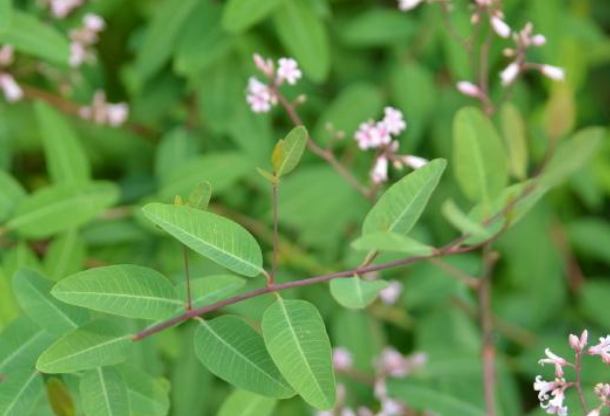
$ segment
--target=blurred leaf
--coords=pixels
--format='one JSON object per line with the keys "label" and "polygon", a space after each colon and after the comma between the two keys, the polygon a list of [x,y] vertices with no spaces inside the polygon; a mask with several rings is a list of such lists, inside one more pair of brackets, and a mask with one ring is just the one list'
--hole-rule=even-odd
{"label": "blurred leaf", "polygon": [[3,374],[10,374],[21,368],[29,368],[34,366],[39,355],[52,342],[53,338],[50,334],[43,330],[25,316],[19,318],[8,325],[0,335],[0,372]]}
{"label": "blurred leaf", "polygon": [[405,253],[406,254],[416,256],[425,256],[433,254],[434,248],[426,245],[406,236],[400,234],[389,232],[381,232],[364,235],[360,237],[352,243],[352,247],[358,250],[367,250]]}
{"label": "blurred leaf", "polygon": [[46,389],[48,401],[56,416],[76,416],[76,412],[75,405],[68,387],[60,378],[50,378],[46,383]]}
{"label": "blurred leaf", "polygon": [[526,137],[526,126],[518,107],[511,103],[506,103],[501,109],[500,115],[502,130],[508,153],[509,161],[509,167],[512,174],[517,178],[522,180],[527,177],[528,157],[528,151]]}
{"label": "blurred leaf", "polygon": [[298,126],[291,130],[291,131],[285,138],[280,140],[276,146],[273,153],[272,160],[275,176],[280,177],[286,175],[295,169],[299,162],[304,152],[308,138],[307,130],[302,126]]}
{"label": "blurred leaf", "polygon": [[480,223],[474,220],[467,215],[457,206],[453,200],[447,200],[442,206],[442,212],[444,217],[456,228],[463,234],[469,234],[479,239],[488,239],[492,234]]}
{"label": "blurred leaf", "polygon": [[35,56],[51,63],[64,67],[68,66],[69,54],[69,43],[65,36],[51,26],[40,21],[35,17],[28,13],[14,9],[12,15],[12,22],[10,27],[4,31],[0,31],[0,43],[11,45],[18,51]]}
{"label": "blurred leaf", "polygon": [[330,58],[329,43],[326,29],[321,20],[316,14],[309,2],[300,0],[285,1],[275,12],[274,19],[278,37],[288,51],[298,62],[307,76],[316,82],[322,82],[327,78],[330,68]]}
{"label": "blurred leaf", "polygon": [[185,130],[180,128],[172,130],[162,138],[156,149],[156,153],[154,170],[157,177],[161,182],[165,181],[168,176],[171,176],[172,172],[196,156],[198,148],[195,137]]}
{"label": "blurred leaf", "polygon": [[18,301],[27,316],[47,331],[56,335],[61,335],[77,328],[81,325],[89,320],[89,314],[84,310],[63,304],[50,295],[53,282],[45,278],[33,270],[27,269],[22,269],[15,274],[13,278],[13,287]]}
{"label": "blurred leaf", "polygon": [[129,399],[129,404],[132,415],[161,416],[167,416],[170,406],[169,397],[169,388],[165,379],[155,378],[149,374],[131,365],[122,365],[117,368],[126,385]]}
{"label": "blurred leaf", "polygon": [[0,33],[9,30],[12,23],[13,5],[13,0],[0,0]]}
{"label": "blurred leaf", "polygon": [[8,278],[8,274],[0,267],[0,291],[3,295],[2,300],[0,303],[0,331],[5,328],[6,324],[16,318],[20,313],[19,308],[11,290],[11,283]]}
{"label": "blurred leaf", "polygon": [[204,181],[197,185],[194,190],[190,194],[188,203],[190,207],[197,208],[197,209],[206,210],[209,204],[211,198],[212,192],[212,188],[210,182]]}
{"label": "blurred leaf", "polygon": [[84,186],[56,185],[44,188],[27,197],[19,206],[11,220],[5,225],[8,229],[14,231],[27,238],[43,238],[70,229],[80,226],[96,217],[105,209],[113,205],[118,197],[115,185],[103,182],[95,182]]}
{"label": "blurred leaf", "polygon": [[430,197],[438,184],[446,166],[446,160],[437,159],[403,177],[400,181],[392,185],[381,197],[365,218],[363,226],[363,235],[381,232],[394,232],[400,234],[407,234],[415,224],[423,212]]}
{"label": "blurred leaf", "polygon": [[285,0],[229,0],[225,5],[222,17],[222,25],[225,30],[235,33],[243,32],[264,19],[280,5]]}
{"label": "blurred leaf", "polygon": [[[193,308],[198,308],[204,306],[209,305],[232,296],[245,286],[246,282],[243,278],[231,275],[215,275],[191,280],[191,286],[192,302]],[[184,297],[186,292],[186,283],[183,281],[176,286],[176,298]]]}
{"label": "blurred leaf", "polygon": [[143,209],[144,214],[154,223],[198,253],[235,272],[250,277],[255,277],[264,272],[262,265],[262,254],[257,242],[247,230],[238,224],[215,214],[183,206],[176,206],[153,203],[146,205]]}
{"label": "blurred leaf", "polygon": [[287,381],[306,402],[319,409],[329,409],[333,407],[336,399],[335,382],[331,357],[331,347],[323,320],[315,306],[305,301],[299,300],[285,300],[279,297],[265,312],[262,323],[263,332],[266,346],[272,358]]}
{"label": "blurred leaf", "polygon": [[601,128],[591,127],[579,131],[557,148],[540,177],[540,182],[544,185],[550,187],[555,186],[564,181],[583,167],[593,156],[600,146],[602,142],[607,136],[607,131]]}
{"label": "blurred leaf", "polygon": [[488,203],[501,192],[508,182],[508,170],[506,154],[499,136],[490,120],[477,108],[470,107],[460,110],[454,118],[453,131],[453,159],[455,176],[463,192],[471,201]]}
{"label": "blurred leaf", "polygon": [[367,307],[376,299],[379,292],[387,287],[388,283],[382,280],[365,280],[357,276],[347,278],[333,279],[330,283],[330,291],[335,300],[341,305],[347,308],[354,309],[362,309]]}
{"label": "blurred leaf", "polygon": [[195,335],[195,350],[199,359],[213,374],[238,387],[267,397],[286,398],[293,396],[294,392],[286,382],[275,365],[265,348],[265,344],[261,335],[242,319],[228,315],[209,321],[200,320],[200,325]]}
{"label": "blurred leaf", "polygon": [[236,390],[229,396],[223,404],[218,413],[218,416],[271,416],[276,404],[275,400],[261,396],[242,390]]}
{"label": "blurred leaf", "polygon": [[113,265],[91,269],[74,274],[58,282],[53,288],[52,295],[64,302],[93,310],[126,317],[154,320],[166,318],[176,312],[184,303],[174,297],[174,289],[169,280],[164,276],[155,270],[135,265]]}
{"label": "blurred leaf", "polygon": [[545,108],[543,117],[544,121],[545,131],[551,140],[556,140],[570,133],[574,126],[576,118],[576,105],[574,101],[573,93],[568,85],[564,83],[555,83],[551,91],[551,95]]}
{"label": "blurred leaf", "polygon": [[382,325],[378,319],[374,318],[366,311],[359,311],[343,309],[333,314],[333,345],[346,348],[352,353],[354,360],[354,368],[370,373],[374,370],[374,360],[379,354],[381,350],[387,343],[385,339]]}
{"label": "blurred leaf", "polygon": [[80,237],[78,232],[74,230],[70,230],[65,233],[60,235],[54,240],[51,243],[44,258],[44,268],[46,272],[52,280],[57,281],[69,275],[80,271],[84,263],[86,255],[86,248],[85,243]]}
{"label": "blurred leaf", "polygon": [[112,367],[100,367],[85,373],[80,382],[80,391],[82,400],[83,408],[87,416],[131,416],[129,402],[126,384],[117,370]]}
{"label": "blurred leaf", "polygon": [[19,370],[12,373],[0,384],[0,415],[5,416],[28,416],[32,414],[44,390],[42,375],[37,372],[31,370]]}
{"label": "blurred leaf", "polygon": [[594,322],[606,331],[610,329],[610,316],[606,313],[606,309],[604,306],[610,294],[610,285],[607,281],[601,280],[587,280],[580,290],[578,297],[578,304],[583,314],[589,319]]}
{"label": "blurred leaf", "polygon": [[111,321],[93,321],[74,331],[65,335],[54,343],[40,355],[37,364],[38,370],[44,373],[70,373],[85,370],[94,369],[98,367],[117,364],[126,360],[133,343],[131,336],[127,328]]}
{"label": "blurred leaf", "polygon": [[0,223],[4,222],[12,213],[21,201],[26,195],[25,191],[21,185],[8,173],[0,169]]}
{"label": "blurred leaf", "polygon": [[592,218],[583,218],[567,224],[567,230],[571,243],[579,253],[586,257],[592,257],[603,261],[610,265],[610,226],[607,222],[600,219]]}
{"label": "blurred leaf", "polygon": [[47,167],[50,176],[54,183],[77,184],[87,183],[91,178],[91,168],[88,160],[78,138],[66,119],[56,110],[48,105],[38,101],[35,106],[37,119],[44,148]]}
{"label": "blurred leaf", "polygon": [[141,45],[138,49],[135,65],[142,84],[149,79],[167,63],[173,53],[184,24],[192,12],[197,6],[200,0],[184,0],[179,2],[169,1],[163,2],[158,8],[154,17],[148,27]]}
{"label": "blurred leaf", "polygon": [[341,27],[339,34],[342,40],[347,44],[351,46],[367,47],[376,46],[383,46],[394,43],[403,42],[411,37],[415,32],[415,28],[410,18],[400,11],[387,9],[376,8],[365,12],[356,14],[354,18]]}

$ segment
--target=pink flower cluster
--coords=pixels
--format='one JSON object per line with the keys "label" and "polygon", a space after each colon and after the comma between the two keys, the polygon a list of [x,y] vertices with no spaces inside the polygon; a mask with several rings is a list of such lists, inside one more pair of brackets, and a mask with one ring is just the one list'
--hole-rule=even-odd
{"label": "pink flower cluster", "polygon": [[[542,408],[546,410],[547,414],[553,414],[564,416],[568,414],[568,408],[564,403],[566,391],[571,388],[581,390],[580,383],[581,361],[584,354],[600,356],[603,363],[610,364],[610,335],[599,339],[599,343],[588,348],[588,333],[585,329],[580,337],[573,334],[569,336],[569,344],[575,354],[575,359],[573,363],[555,354],[548,347],[545,351],[546,357],[538,361],[542,365],[549,364],[555,366],[555,380],[545,382],[539,374],[535,379],[534,390],[538,392],[538,397]],[[589,412],[586,416],[599,416],[605,407],[610,409],[610,384],[598,383],[593,391],[599,400],[599,405]],[[569,382],[564,378],[565,372],[564,368],[571,368],[577,373],[576,382]],[[586,407],[584,401],[582,406]]]}
{"label": "pink flower cluster", "polygon": [[401,111],[392,107],[386,107],[384,110],[384,116],[382,120],[378,121],[370,120],[360,124],[359,128],[354,135],[360,149],[365,150],[373,149],[377,151],[376,159],[370,174],[371,182],[378,184],[387,181],[388,177],[389,163],[392,162],[397,169],[401,169],[405,166],[409,166],[415,170],[425,165],[428,161],[425,159],[409,155],[397,155],[399,145],[397,140],[393,140],[394,136],[401,134],[406,128],[407,124]]}
{"label": "pink flower cluster", "polygon": [[[416,353],[410,356],[405,356],[393,348],[389,347],[383,350],[378,358],[374,360],[376,371],[374,390],[375,397],[379,400],[379,410],[375,412],[367,407],[361,406],[355,410],[351,407],[345,406],[344,401],[345,391],[344,387],[340,388],[341,393],[336,408],[331,411],[326,411],[318,412],[316,416],[330,416],[334,415],[347,416],[400,416],[405,414],[406,409],[404,404],[392,398],[388,394],[386,384],[388,378],[403,378],[417,371],[426,363],[427,359],[426,355],[422,353]],[[338,347],[333,350],[333,362],[335,369],[348,375],[352,370],[353,360],[353,356],[346,348]]]}
{"label": "pink flower cluster", "polygon": [[8,102],[15,102],[21,100],[24,94],[22,89],[11,74],[5,70],[14,62],[14,51],[11,45],[5,45],[0,48],[0,89]]}
{"label": "pink flower cluster", "polygon": [[105,93],[102,91],[97,91],[94,95],[93,101],[91,105],[82,107],[79,113],[80,117],[86,120],[91,120],[97,124],[104,125],[109,125],[115,127],[122,125],[128,118],[129,114],[129,106],[125,103],[111,104],[107,102]]}
{"label": "pink flower cluster", "polygon": [[106,25],[103,18],[94,14],[86,14],[83,19],[83,27],[70,31],[70,37],[71,41],[70,48],[70,55],[69,62],[72,67],[76,68],[89,61],[93,60],[94,56],[92,52],[91,48],[99,39],[100,32],[104,30]]}
{"label": "pink flower cluster", "polygon": [[45,6],[49,7],[53,16],[58,19],[64,19],[69,15],[76,9],[80,7],[84,4],[85,0],[43,0],[42,2]]}
{"label": "pink flower cluster", "polygon": [[254,113],[262,113],[270,111],[272,107],[276,105],[278,101],[278,97],[276,91],[282,84],[296,85],[297,81],[302,77],[302,73],[295,59],[289,58],[280,58],[277,63],[277,71],[274,62],[270,59],[266,59],[258,54],[254,54],[253,59],[256,67],[268,79],[269,85],[262,82],[255,77],[251,77],[248,83],[246,100]]}

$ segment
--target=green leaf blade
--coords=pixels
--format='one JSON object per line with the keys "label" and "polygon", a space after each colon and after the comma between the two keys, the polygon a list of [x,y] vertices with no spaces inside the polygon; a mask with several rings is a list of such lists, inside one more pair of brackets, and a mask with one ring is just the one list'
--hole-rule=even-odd
{"label": "green leaf blade", "polygon": [[0,385],[0,416],[28,416],[32,414],[44,390],[42,375],[36,371],[28,370],[19,370],[9,375]]}
{"label": "green leaf blade", "polygon": [[338,303],[347,308],[352,309],[363,309],[370,305],[376,298],[379,292],[387,287],[388,283],[382,280],[372,280],[370,281],[364,280],[358,276],[354,276],[350,278],[333,279],[330,284],[330,290],[332,295]]}
{"label": "green leaf blade", "polygon": [[271,416],[276,404],[276,400],[258,395],[242,390],[235,390],[225,401],[218,412],[218,416]]}
{"label": "green leaf blade", "polygon": [[285,0],[229,0],[224,8],[222,19],[222,27],[229,32],[236,33],[244,32],[264,19]]}
{"label": "green leaf blade", "polygon": [[308,134],[306,128],[302,126],[298,126],[293,129],[286,137],[284,140],[279,143],[274,152],[273,162],[275,174],[279,177],[286,175],[295,169],[304,153],[308,138]]}
{"label": "green leaf blade", "polygon": [[87,416],[130,416],[130,411],[127,387],[119,372],[115,369],[111,367],[101,367],[85,373],[80,383],[80,390],[84,411]]}

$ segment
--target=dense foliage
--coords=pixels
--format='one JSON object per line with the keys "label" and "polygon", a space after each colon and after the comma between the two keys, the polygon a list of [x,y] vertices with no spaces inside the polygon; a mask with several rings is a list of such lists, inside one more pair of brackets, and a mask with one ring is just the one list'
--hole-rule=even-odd
{"label": "dense foliage", "polygon": [[610,7],[605,0],[226,0],[121,1],[117,0],[0,0],[0,416],[152,416],[381,415],[506,416],[555,414],[586,414],[598,406],[607,414],[610,398],[609,383],[610,339],[594,340],[610,332],[608,265],[610,261],[610,226],[604,217],[610,192],[610,148],[607,131],[610,90]]}

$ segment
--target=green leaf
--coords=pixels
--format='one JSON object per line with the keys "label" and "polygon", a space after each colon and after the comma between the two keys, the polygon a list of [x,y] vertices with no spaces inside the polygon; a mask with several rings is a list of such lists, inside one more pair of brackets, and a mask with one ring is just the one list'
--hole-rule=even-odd
{"label": "green leaf", "polygon": [[243,32],[264,19],[285,0],[229,0],[225,5],[222,17],[222,25],[224,29],[230,32],[237,33]]}
{"label": "green leaf", "polygon": [[0,169],[0,223],[4,222],[12,213],[21,201],[26,195],[26,193],[22,186],[8,173]]}
{"label": "green leaf", "polygon": [[265,344],[261,335],[243,320],[234,316],[227,315],[210,321],[199,320],[200,324],[195,335],[195,352],[200,361],[214,374],[224,380],[238,387],[267,397],[286,398],[293,396],[294,392],[281,375],[265,348]]}
{"label": "green leaf", "polygon": [[310,303],[300,300],[284,300],[280,298],[266,310],[262,322],[265,343],[272,358],[287,381],[302,398],[311,405],[319,409],[330,409],[334,406],[336,398],[335,381],[331,357],[331,347],[324,323],[316,307]]}
{"label": "green leaf", "polygon": [[131,416],[128,395],[126,384],[117,370],[112,367],[100,367],[85,373],[80,382],[80,392],[84,411],[87,416]]}
{"label": "green leaf", "polygon": [[272,163],[274,168],[274,172],[277,177],[283,176],[294,170],[298,164],[304,152],[308,138],[308,134],[306,128],[302,126],[297,126],[282,140],[280,140],[273,153]]}
{"label": "green leaf", "polygon": [[40,353],[50,345],[53,340],[51,335],[39,327],[26,317],[22,317],[10,323],[0,335],[0,373],[5,374],[13,373],[16,369],[33,367]]}
{"label": "green leaf", "polygon": [[410,407],[416,410],[427,411],[431,411],[442,416],[450,416],[454,415],[467,416],[484,416],[485,412],[480,408],[470,403],[465,401],[461,398],[427,386],[422,383],[402,381],[389,384],[388,388],[391,395],[404,402],[409,404]]}
{"label": "green leaf", "polygon": [[279,7],[274,15],[274,19],[278,37],[288,51],[298,62],[307,76],[317,82],[323,81],[327,78],[330,68],[330,59],[329,42],[326,29],[314,10],[310,2],[298,0],[286,1]]}
{"label": "green leaf", "polygon": [[226,399],[218,412],[217,416],[271,416],[276,404],[276,400],[258,395],[242,390],[236,390]]}
{"label": "green leaf", "polygon": [[507,160],[501,139],[492,123],[479,109],[468,107],[459,111],[455,117],[453,125],[453,148],[454,170],[456,178],[463,192],[471,201],[476,202],[482,201],[487,203],[501,192],[507,184],[508,177]]}
{"label": "green leaf", "polygon": [[155,320],[166,318],[174,313],[185,303],[174,297],[174,288],[167,278],[153,269],[134,265],[113,265],[91,269],[77,273],[57,283],[52,291],[52,295],[64,302],[98,311],[126,317]]}
{"label": "green leaf", "polygon": [[13,0],[0,0],[0,32],[7,31],[10,27],[12,23],[13,9]]}
{"label": "green leaf", "polygon": [[463,212],[460,209],[453,200],[446,200],[442,207],[442,212],[444,216],[450,223],[464,234],[468,234],[481,239],[486,239],[491,237],[491,233],[480,223],[475,221]]}
{"label": "green leaf", "polygon": [[[246,283],[244,279],[233,275],[216,275],[191,280],[191,291],[193,308],[197,308],[215,303],[231,296],[244,287]],[[186,282],[183,281],[176,286],[176,298],[185,298],[186,288]]]}
{"label": "green leaf", "polygon": [[31,14],[14,9],[12,13],[12,24],[5,30],[0,32],[0,43],[12,45],[16,50],[42,59],[64,67],[68,66],[69,54],[69,44],[67,38],[54,28],[42,22]]}
{"label": "green leaf", "polygon": [[13,286],[18,302],[24,311],[33,321],[52,334],[61,335],[77,328],[89,320],[89,314],[85,310],[66,305],[51,296],[51,290],[53,282],[45,278],[35,271],[28,269],[22,269],[15,274],[13,278]]}
{"label": "green leaf", "polygon": [[239,274],[251,277],[263,274],[261,250],[253,236],[246,229],[234,222],[214,214],[183,206],[176,206],[154,203],[146,205],[143,209],[144,214],[154,223],[183,243],[198,253]]}
{"label": "green leaf", "polygon": [[357,14],[337,32],[346,44],[361,47],[366,47],[383,46],[399,42],[403,42],[411,37],[416,31],[415,26],[409,16],[397,10],[393,10],[384,8],[372,8]]}
{"label": "green leaf", "polygon": [[332,295],[338,303],[347,308],[354,309],[362,309],[370,305],[376,298],[379,292],[387,287],[388,283],[382,280],[365,280],[356,275],[350,278],[333,279],[330,284],[330,290]]}
{"label": "green leaf", "polygon": [[365,218],[363,229],[363,235],[381,232],[392,232],[400,234],[407,234],[417,222],[427,204],[430,197],[438,184],[446,166],[446,161],[442,159],[436,159],[407,175],[388,189],[381,197]]}
{"label": "green leaf", "polygon": [[415,256],[426,256],[434,254],[434,248],[426,245],[406,236],[400,234],[389,232],[381,232],[364,235],[360,237],[352,243],[352,247],[358,250],[369,251],[376,251],[397,252]]}
{"label": "green leaf", "polygon": [[110,183],[98,182],[89,184],[85,186],[57,185],[44,188],[27,197],[19,206],[12,219],[6,224],[7,228],[27,238],[42,238],[83,225],[93,219],[104,210],[114,204],[118,198],[117,188]]}
{"label": "green leaf", "polygon": [[20,370],[12,373],[0,384],[0,416],[28,416],[32,414],[44,390],[42,375],[36,371],[28,370]]}
{"label": "green leaf", "polygon": [[523,180],[527,177],[528,155],[528,151],[526,137],[526,126],[518,107],[511,103],[507,103],[502,107],[500,115],[502,131],[509,158],[509,167],[512,174],[517,178]]}
{"label": "green leaf", "polygon": [[80,184],[88,182],[91,178],[91,168],[87,158],[78,138],[66,119],[56,110],[52,107],[42,102],[37,102],[35,106],[36,114],[44,148],[47,167],[51,178],[55,183],[76,184]]}
{"label": "green leaf", "polygon": [[86,247],[85,243],[80,237],[76,230],[70,230],[59,236],[49,245],[48,250],[44,258],[44,268],[46,272],[52,280],[57,281],[71,274],[78,272],[82,267],[84,263],[86,255]]}
{"label": "green leaf", "polygon": [[46,382],[46,391],[49,404],[56,416],[76,416],[76,411],[75,404],[68,386],[59,378],[53,377]]}
{"label": "green leaf", "polygon": [[141,45],[138,49],[135,65],[136,70],[140,77],[140,82],[143,84],[159,71],[169,60],[174,52],[174,48],[178,40],[185,23],[198,4],[200,0],[184,0],[179,2],[163,2],[157,10],[148,28]]}
{"label": "green leaf", "polygon": [[130,365],[120,365],[118,369],[127,387],[131,414],[135,415],[156,416],[167,416],[170,407],[169,394],[169,386],[167,380],[160,378],[156,378],[134,366]]}
{"label": "green leaf", "polygon": [[188,203],[190,207],[197,208],[197,209],[206,210],[209,204],[211,198],[212,192],[212,188],[210,182],[204,181],[199,183],[195,189],[190,194]]}
{"label": "green leaf", "polygon": [[37,364],[38,370],[45,373],[69,373],[97,368],[97,367],[117,364],[126,360],[133,342],[128,328],[111,321],[98,320],[91,322],[76,330],[65,335],[49,347],[39,358]]}
{"label": "green leaf", "polygon": [[591,127],[580,131],[575,134],[568,140],[558,147],[541,175],[540,180],[541,184],[549,187],[556,186],[580,170],[593,156],[607,136],[607,131],[602,128]]}

